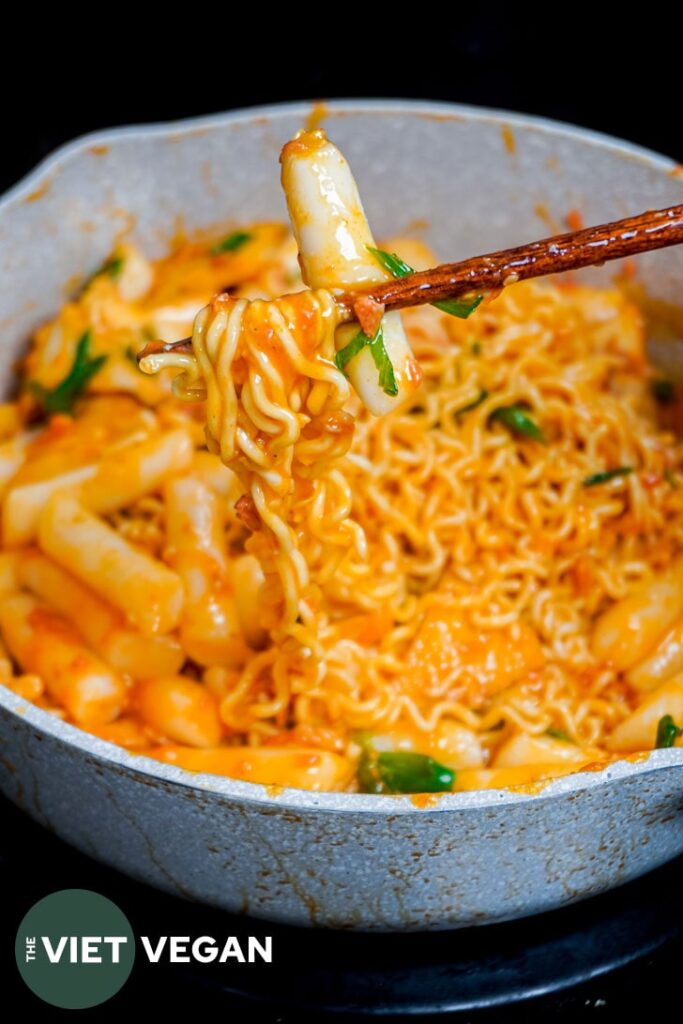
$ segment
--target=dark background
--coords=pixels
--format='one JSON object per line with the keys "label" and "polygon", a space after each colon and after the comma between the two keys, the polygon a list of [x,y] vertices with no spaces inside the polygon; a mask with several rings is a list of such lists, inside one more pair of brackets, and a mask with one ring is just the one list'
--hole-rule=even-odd
{"label": "dark background", "polygon": [[[11,30],[5,25],[0,73],[0,91],[4,144],[0,153],[0,192],[9,187],[56,147],[80,134],[116,125],[171,120],[247,106],[291,100],[365,96],[439,99],[542,115],[625,138],[682,161],[680,40],[681,16],[656,4],[610,7],[609,26],[596,21],[602,6],[551,5],[523,15],[511,5],[476,5],[475,11],[404,3],[399,8],[385,5],[372,24],[363,13],[329,5],[317,9],[315,25],[301,8],[288,8],[277,26],[265,10],[175,6],[144,14],[142,8],[88,7],[78,14],[62,9],[52,17],[34,10],[20,27],[21,10],[14,5]],[[21,986],[11,964],[11,947],[19,920],[34,901],[49,892],[74,885],[93,888],[127,904],[114,882],[97,868],[29,825],[22,831],[21,818],[0,802],[0,934],[3,950],[0,979],[6,978],[20,1009],[42,1020],[67,1017],[41,1005]],[[645,961],[638,974],[631,968],[610,983],[547,1001],[544,1005],[484,1015],[486,1020],[522,1021],[623,1019],[624,1009],[677,1012],[673,959],[680,958],[680,943],[656,961]],[[197,1006],[197,993],[147,991],[140,981],[109,1008],[116,1015],[139,1007],[182,1010]],[[257,1020],[257,1014],[204,996],[199,1005],[226,1013],[226,1019]],[[267,1020],[290,1023],[298,1015],[272,1013]]]}
{"label": "dark background", "polygon": [[[0,62],[0,98],[5,140],[0,161],[0,190],[5,189],[60,144],[86,132],[115,125],[184,118],[244,106],[306,98],[387,97],[440,99],[543,115],[620,136],[683,161],[680,105],[681,85],[680,30],[683,19],[672,4],[665,14],[653,3],[630,8],[596,2],[591,9],[575,4],[548,4],[535,16],[520,12],[514,5],[478,4],[474,11],[403,2],[400,12],[388,5],[374,22],[355,20],[340,6],[319,7],[320,33],[313,31],[300,8],[291,8],[290,18],[274,28],[271,17],[255,10],[252,23],[229,8],[168,11],[157,27],[141,34],[142,10],[88,7],[71,41],[65,41],[62,22],[53,27],[41,13],[20,37],[5,34],[4,58]],[[610,8],[610,24],[602,26],[596,18],[602,8]]]}

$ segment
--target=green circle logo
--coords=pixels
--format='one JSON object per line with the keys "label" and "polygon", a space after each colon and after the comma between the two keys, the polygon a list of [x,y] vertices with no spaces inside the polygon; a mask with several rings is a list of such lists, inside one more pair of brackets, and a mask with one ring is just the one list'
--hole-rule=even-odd
{"label": "green circle logo", "polygon": [[78,1009],[96,1006],[111,998],[124,984],[131,972],[135,956],[135,941],[132,929],[126,917],[114,903],[97,893],[82,889],[69,889],[52,893],[35,904],[24,917],[18,928],[15,944],[16,963],[23,980],[36,995],[46,1002],[61,1008]]}

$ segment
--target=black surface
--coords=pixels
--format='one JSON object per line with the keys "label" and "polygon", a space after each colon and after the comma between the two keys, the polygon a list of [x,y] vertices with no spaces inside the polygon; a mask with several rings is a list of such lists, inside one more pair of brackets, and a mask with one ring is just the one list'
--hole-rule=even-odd
{"label": "black surface", "polygon": [[[153,25],[139,7],[93,6],[78,15],[63,6],[47,12],[13,6],[6,19],[0,75],[3,136],[0,191],[6,189],[57,146],[85,132],[121,124],[176,119],[238,107],[296,99],[363,96],[433,98],[515,110],[560,119],[627,138],[683,161],[683,137],[679,126],[681,10],[653,2],[630,9],[605,5],[606,24],[599,24],[600,5],[548,5],[533,11],[489,3],[450,8],[403,5],[397,31],[396,9],[386,4],[373,24],[367,11],[327,6],[308,24],[302,9],[288,9],[277,15],[244,8],[155,10]],[[120,1019],[140,1009],[202,1015],[221,1013],[221,1020],[301,1024],[324,1017],[292,1007],[294,996],[340,1003],[354,998],[386,1006],[402,991],[404,1007],[515,995],[534,987],[547,989],[611,964],[615,969],[593,980],[505,1007],[441,1016],[437,1020],[527,1022],[624,1020],[637,1013],[674,1020],[680,1014],[681,912],[681,862],[616,892],[553,915],[474,932],[400,938],[276,932],[276,965],[257,974],[230,968],[229,984],[217,985],[215,971],[145,969],[138,964],[123,991],[105,1007],[79,1013],[79,1019]],[[12,947],[17,924],[31,904],[54,889],[90,887],[119,903],[138,934],[267,933],[270,926],[240,921],[148,890],[80,856],[0,800],[0,975],[4,1010],[15,1000],[13,1019],[62,1019],[67,1014],[44,1007],[23,987],[14,968]],[[251,985],[251,998],[235,991]]]}
{"label": "black surface", "polygon": [[494,3],[427,7],[408,3],[399,19],[398,8],[387,4],[378,17],[365,8],[326,7],[312,20],[295,7],[263,14],[235,6],[212,13],[200,7],[174,17],[167,11],[146,28],[138,10],[95,9],[69,27],[64,16],[32,15],[23,35],[7,38],[0,71],[4,144],[0,164],[1,191],[62,142],[95,128],[188,117],[232,108],[304,98],[355,97],[406,97],[440,99],[537,114],[612,133],[683,160],[683,136],[680,130],[680,30],[683,20],[680,5],[649,3],[630,13],[610,5],[533,5],[538,9]]}
{"label": "black surface", "polygon": [[[439,1020],[534,1021],[607,1020],[652,1007],[677,979],[683,947],[683,858],[617,890],[572,907],[520,921],[461,931],[411,935],[366,935],[284,927],[235,916],[154,891],[100,865],[70,848],[0,799],[0,905],[3,909],[3,964],[10,964],[16,928],[30,906],[48,893],[69,887],[90,888],[112,899],[128,916],[136,935],[149,935],[153,942],[162,935],[263,937],[273,935],[273,965],[148,965],[139,946],[133,976],[119,994],[104,1006],[79,1015],[118,1018],[143,1002],[158,1009],[240,1011],[240,1020],[304,1024],[327,1019],[369,1019],[409,1013]],[[65,1015],[37,1003],[12,968],[5,991],[18,1009],[46,1019]]]}

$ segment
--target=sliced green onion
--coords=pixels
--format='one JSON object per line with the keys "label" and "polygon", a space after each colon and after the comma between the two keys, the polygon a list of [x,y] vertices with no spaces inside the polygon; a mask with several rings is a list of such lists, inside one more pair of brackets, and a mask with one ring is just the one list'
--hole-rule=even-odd
{"label": "sliced green onion", "polygon": [[124,268],[125,262],[124,257],[115,255],[109,258],[94,271],[85,281],[81,290],[87,289],[95,279],[103,275],[107,275],[113,280],[118,280]]}
{"label": "sliced green onion", "polygon": [[360,792],[372,794],[382,794],[388,792],[383,783],[379,775],[377,768],[376,758],[367,749],[361,754],[357,764],[357,779]]}
{"label": "sliced green onion", "polygon": [[211,248],[210,252],[213,257],[227,252],[235,252],[254,237],[248,232],[238,230],[229,234],[220,240]]}
{"label": "sliced green onion", "polygon": [[430,304],[443,312],[461,319],[466,319],[473,313],[483,300],[484,296],[481,294],[470,300],[450,300],[436,301]]}
{"label": "sliced green onion", "polygon": [[[404,277],[415,272],[413,268],[397,255],[371,246],[367,246],[368,251],[375,257],[382,267],[396,278]],[[431,304],[436,308],[450,315],[463,319],[467,319],[483,299],[483,295],[479,295],[471,300],[450,300],[438,301]]]}
{"label": "sliced green onion", "polygon": [[452,790],[456,776],[455,772],[426,755],[412,752],[382,752],[375,756],[368,747],[360,757],[357,772],[359,784],[362,792],[391,794],[412,793],[448,792]]}
{"label": "sliced green onion", "polygon": [[88,328],[78,340],[72,365],[68,373],[60,383],[51,389],[47,389],[37,382],[31,382],[30,386],[47,414],[70,412],[76,400],[86,388],[89,382],[105,363],[107,359],[106,354],[90,358],[90,348],[92,340],[92,331]]}
{"label": "sliced green onion", "polygon": [[609,482],[614,479],[631,474],[634,468],[630,466],[623,466],[610,470],[596,473],[585,478],[583,481],[583,487],[591,487],[603,484]]}
{"label": "sliced green onion", "polygon": [[346,365],[367,345],[369,338],[360,330],[345,347],[336,352],[335,358],[335,364],[340,371],[346,373]]}
{"label": "sliced green onion", "polygon": [[491,416],[491,420],[502,424],[515,434],[527,437],[540,443],[546,443],[545,434],[520,403],[496,409]]}
{"label": "sliced green onion", "polygon": [[374,256],[384,269],[386,269],[394,278],[400,278],[408,275],[414,272],[413,268],[400,258],[397,254],[388,252],[371,246],[367,246],[368,251]]}
{"label": "sliced green onion", "polygon": [[656,749],[664,749],[673,747],[675,741],[679,736],[683,736],[683,727],[676,726],[672,716],[667,714],[661,717],[658,723],[656,739]]}
{"label": "sliced green onion", "polygon": [[379,382],[380,386],[387,395],[394,396],[398,395],[398,388],[395,378],[394,369],[385,347],[382,324],[380,323],[377,331],[373,337],[368,342],[372,357],[379,372]]}
{"label": "sliced green onion", "polygon": [[390,396],[398,395],[398,389],[392,364],[385,347],[382,322],[373,337],[368,337],[362,330],[357,333],[346,346],[337,352],[335,356],[335,363],[338,369],[345,373],[348,364],[366,345],[370,350],[374,362],[379,372],[379,384],[383,391]]}

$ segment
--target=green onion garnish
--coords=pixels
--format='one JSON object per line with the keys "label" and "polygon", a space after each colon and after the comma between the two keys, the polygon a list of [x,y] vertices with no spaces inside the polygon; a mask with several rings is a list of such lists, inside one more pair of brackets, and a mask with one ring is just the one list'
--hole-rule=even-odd
{"label": "green onion garnish", "polygon": [[[367,245],[368,250],[386,270],[396,278],[404,277],[415,272],[413,268],[395,254]],[[450,315],[463,319],[467,319],[483,299],[483,295],[479,295],[471,300],[452,300],[438,301],[431,304],[436,308]]]}
{"label": "green onion garnish", "polygon": [[656,749],[664,749],[673,747],[675,741],[679,736],[683,736],[683,726],[680,727],[676,726],[672,716],[667,714],[661,717],[658,723],[656,739]]}
{"label": "green onion garnish", "polygon": [[212,256],[216,256],[228,252],[235,252],[252,239],[252,234],[238,230],[229,234],[217,242],[210,250]]}
{"label": "green onion garnish", "polygon": [[110,257],[93,272],[85,281],[82,287],[83,291],[88,288],[95,279],[103,275],[107,275],[113,280],[118,280],[124,268],[125,262],[124,257],[115,255]]}
{"label": "green onion garnish", "polygon": [[345,347],[337,352],[335,356],[335,363],[338,369],[345,373],[347,364],[367,345],[369,338],[360,330]]}
{"label": "green onion garnish", "polygon": [[527,437],[540,443],[546,443],[545,435],[538,425],[529,415],[522,404],[515,404],[508,406],[500,407],[493,412],[490,419],[495,422],[499,422],[509,429],[512,433]]}
{"label": "green onion garnish", "polygon": [[89,382],[105,363],[107,359],[106,354],[90,358],[90,348],[92,340],[92,332],[89,327],[78,340],[72,365],[68,373],[60,383],[51,389],[47,389],[37,382],[31,382],[30,387],[40,402],[44,411],[48,414],[69,412],[76,400],[86,388]]}
{"label": "green onion garnish", "polygon": [[450,300],[436,301],[430,304],[443,312],[461,319],[467,319],[483,300],[484,296],[480,294],[471,300]]}
{"label": "green onion garnish", "polygon": [[622,476],[630,475],[633,471],[633,467],[629,466],[623,466],[610,470],[596,473],[585,478],[583,481],[583,487],[591,487],[603,484]]}
{"label": "green onion garnish", "polygon": [[427,755],[411,752],[383,752],[375,755],[367,746],[359,760],[357,775],[361,792],[390,794],[448,792],[452,790],[456,775],[454,771],[440,764]]}
{"label": "green onion garnish", "polygon": [[345,373],[348,364],[363,348],[368,347],[379,373],[379,385],[387,395],[394,396],[398,394],[398,389],[392,364],[385,347],[382,322],[379,326],[374,336],[370,338],[361,330],[355,335],[347,345],[335,354],[335,363],[338,369]]}

